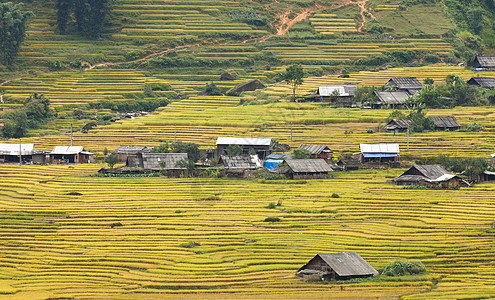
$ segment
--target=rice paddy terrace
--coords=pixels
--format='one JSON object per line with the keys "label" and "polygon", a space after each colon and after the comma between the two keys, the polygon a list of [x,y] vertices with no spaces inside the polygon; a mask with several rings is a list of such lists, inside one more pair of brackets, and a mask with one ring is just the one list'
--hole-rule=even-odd
{"label": "rice paddy terrace", "polygon": [[[0,208],[2,231],[0,265],[0,297],[5,299],[78,298],[151,299],[158,297],[211,298],[251,298],[260,294],[281,299],[326,298],[330,296],[345,299],[388,299],[475,298],[494,297],[494,232],[491,228],[495,209],[493,196],[495,184],[484,184],[456,191],[407,190],[384,181],[399,174],[401,170],[365,171],[337,174],[335,179],[310,181],[306,183],[274,182],[267,184],[250,180],[139,178],[100,178],[87,176],[97,171],[97,166],[79,165],[74,168],[63,166],[0,166],[2,179]],[[357,251],[376,268],[380,269],[398,259],[418,259],[426,264],[429,274],[417,277],[345,284],[343,290],[335,284],[305,283],[295,278],[295,271],[317,252],[345,251]],[[275,223],[264,222],[265,217],[279,217],[283,221]],[[265,208],[269,202],[280,202],[281,206],[274,209]],[[330,198],[331,193],[338,193],[341,198]],[[118,222],[123,226],[109,226]]]}

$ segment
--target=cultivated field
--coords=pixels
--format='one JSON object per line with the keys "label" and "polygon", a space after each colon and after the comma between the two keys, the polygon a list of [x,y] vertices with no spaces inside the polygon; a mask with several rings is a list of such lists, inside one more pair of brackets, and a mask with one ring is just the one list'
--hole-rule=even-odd
{"label": "cultivated field", "polygon": [[[337,174],[335,179],[310,181],[306,183],[274,182],[267,184],[252,180],[139,178],[98,178],[86,176],[97,171],[97,166],[79,166],[74,167],[0,166],[2,180],[0,209],[2,231],[0,265],[0,291],[5,299],[25,298],[36,299],[53,297],[132,299],[151,299],[161,296],[192,298],[211,298],[265,297],[286,299],[329,298],[391,299],[401,296],[405,299],[458,298],[482,298],[495,296],[493,263],[494,251],[492,223],[494,212],[494,184],[484,184],[455,191],[434,191],[408,190],[384,183],[388,179],[399,174],[402,170],[362,171]],[[334,284],[305,283],[294,277],[297,269],[318,252],[357,251],[376,268],[380,269],[398,259],[418,259],[426,264],[429,274],[425,276],[346,284],[342,288]],[[280,223],[268,223],[263,220],[269,216],[282,218]],[[271,209],[265,208],[270,202],[280,202],[281,206]],[[184,248],[188,242],[200,243],[196,247]],[[111,228],[110,223],[120,222],[123,226]],[[330,198],[331,193],[338,193],[341,198]]]}

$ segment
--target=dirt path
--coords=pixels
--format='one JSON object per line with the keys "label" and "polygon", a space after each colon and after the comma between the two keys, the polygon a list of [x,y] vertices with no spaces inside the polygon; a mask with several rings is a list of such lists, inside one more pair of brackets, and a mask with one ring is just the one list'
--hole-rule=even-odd
{"label": "dirt path", "polygon": [[362,23],[361,24],[358,28],[357,31],[360,33],[362,33],[362,29],[365,25],[366,21],[366,14],[367,14],[373,19],[375,19],[374,15],[366,8],[366,6],[368,2],[368,0],[359,0],[356,4],[360,7],[360,11],[362,19]]}

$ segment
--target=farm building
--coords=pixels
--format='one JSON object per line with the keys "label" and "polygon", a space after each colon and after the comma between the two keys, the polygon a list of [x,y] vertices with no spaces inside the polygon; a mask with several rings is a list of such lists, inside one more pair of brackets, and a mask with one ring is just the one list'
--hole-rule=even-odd
{"label": "farm building", "polygon": [[316,97],[317,101],[335,103],[342,106],[348,107],[352,106],[355,95],[357,90],[357,86],[320,86],[316,92]]}
{"label": "farm building", "polygon": [[150,153],[152,149],[150,149],[145,146],[120,146],[111,153],[117,155],[120,162],[126,162],[128,157],[131,156],[136,156],[141,153]]}
{"label": "farm building", "polygon": [[226,137],[218,137],[216,144],[217,148],[216,152],[217,156],[228,154],[227,151],[230,145],[237,145],[243,148],[243,154],[250,155],[256,154],[262,159],[271,154],[276,144],[271,138],[248,138]]}
{"label": "farm building", "polygon": [[391,78],[385,85],[385,86],[390,87],[394,87],[398,90],[396,91],[401,91],[409,93],[411,95],[413,95],[420,91],[422,87],[422,85],[416,77],[394,77],[396,78]]}
{"label": "farm building", "polygon": [[48,154],[49,158],[49,162],[54,164],[82,163],[90,163],[94,162],[94,153],[89,152],[85,151],[83,146],[55,146],[53,150]]}
{"label": "farm building", "polygon": [[35,150],[33,144],[7,144],[2,143],[0,146],[0,163],[19,163],[19,155],[21,155],[22,161],[24,163],[45,163],[46,154],[50,151]]}
{"label": "farm building", "polygon": [[140,168],[146,171],[181,171],[186,169],[185,167],[177,165],[181,161],[187,161],[188,157],[187,153],[142,153],[134,157],[128,157],[126,166],[132,168]]}
{"label": "farm building", "polygon": [[392,182],[398,185],[422,185],[435,187],[440,185],[443,188],[450,188],[452,189],[460,187],[462,180],[456,175],[451,174],[440,165],[417,165],[412,167],[401,175],[393,179]]}
{"label": "farm building", "polygon": [[476,68],[489,69],[495,69],[495,56],[477,56],[474,61],[472,65]]}
{"label": "farm building", "polygon": [[399,156],[400,150],[398,144],[360,144],[361,155],[361,163],[375,163],[394,162],[399,160]]}
{"label": "farm building", "polygon": [[328,159],[332,157],[333,152],[328,146],[324,145],[313,145],[303,144],[298,147],[298,149],[307,150],[312,153],[312,158],[321,158],[328,162]]}
{"label": "farm building", "polygon": [[495,172],[489,171],[485,171],[481,174],[480,179],[480,181],[483,182],[491,181],[495,181]]}
{"label": "farm building", "polygon": [[288,167],[285,174],[288,178],[293,179],[312,179],[331,178],[331,175],[328,173],[334,170],[328,165],[324,159],[287,159],[286,162]]}
{"label": "farm building", "polygon": [[408,92],[402,91],[387,92],[385,91],[374,91],[375,95],[378,97],[378,101],[376,103],[372,104],[372,108],[378,109],[379,108],[386,107],[395,108],[403,106],[405,104],[407,99],[411,97],[411,96]]}
{"label": "farm building", "polygon": [[338,167],[345,171],[355,170],[359,170],[361,167],[361,161],[357,159],[340,159],[336,164]]}
{"label": "farm building", "polygon": [[448,116],[444,117],[430,117],[428,118],[434,122],[435,130],[439,131],[443,131],[447,130],[452,131],[461,129],[462,126],[459,124],[454,116]]}
{"label": "farm building", "polygon": [[390,121],[382,128],[386,131],[389,132],[405,132],[409,128],[411,121],[410,119],[394,119]]}
{"label": "farm building", "polygon": [[227,169],[235,169],[254,170],[262,167],[261,161],[257,155],[247,155],[233,156],[221,155],[217,166],[223,167]]}
{"label": "farm building", "polygon": [[298,270],[296,276],[306,280],[318,280],[322,279],[331,280],[347,280],[357,278],[363,278],[372,277],[379,274],[378,272],[356,252],[339,252],[341,253],[318,254],[314,257],[305,265]]}
{"label": "farm building", "polygon": [[283,163],[284,161],[288,159],[292,159],[292,154],[275,154],[275,153],[267,156],[264,162],[264,168],[268,170],[272,170],[277,168],[279,164]]}
{"label": "farm building", "polygon": [[477,77],[472,77],[471,79],[467,81],[468,84],[474,86],[487,89],[495,89],[495,78]]}

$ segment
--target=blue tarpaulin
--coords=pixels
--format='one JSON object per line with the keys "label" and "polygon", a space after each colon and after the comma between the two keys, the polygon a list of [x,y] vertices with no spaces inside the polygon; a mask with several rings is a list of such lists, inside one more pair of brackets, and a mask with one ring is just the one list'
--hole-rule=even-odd
{"label": "blue tarpaulin", "polygon": [[392,157],[396,157],[399,155],[396,153],[363,153],[363,156],[366,158],[383,158]]}
{"label": "blue tarpaulin", "polygon": [[284,162],[284,160],[280,159],[267,159],[264,163],[264,167],[269,170],[276,169],[279,164]]}

